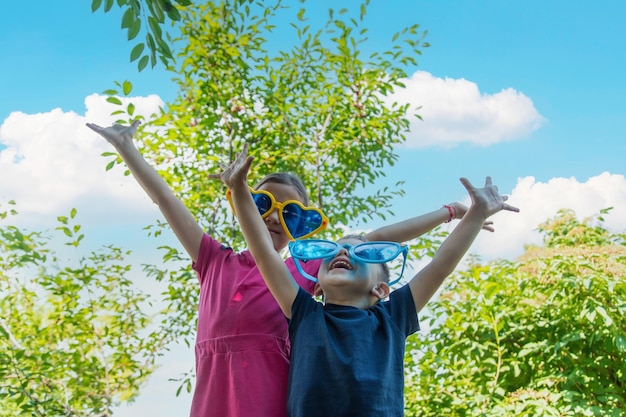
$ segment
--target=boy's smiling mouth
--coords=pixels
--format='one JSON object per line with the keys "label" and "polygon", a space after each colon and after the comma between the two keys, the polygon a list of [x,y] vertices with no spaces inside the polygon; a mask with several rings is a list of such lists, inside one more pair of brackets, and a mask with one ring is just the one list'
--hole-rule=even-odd
{"label": "boy's smiling mouth", "polygon": [[350,270],[354,269],[353,268],[353,267],[346,259],[342,258],[339,258],[335,260],[329,265],[329,270],[335,269],[338,268]]}

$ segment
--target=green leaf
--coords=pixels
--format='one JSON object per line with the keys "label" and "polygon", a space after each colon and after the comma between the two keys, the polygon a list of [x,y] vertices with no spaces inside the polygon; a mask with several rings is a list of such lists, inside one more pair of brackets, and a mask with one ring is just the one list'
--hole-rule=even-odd
{"label": "green leaf", "polygon": [[626,336],[619,334],[617,334],[615,338],[615,345],[617,349],[621,352],[626,353]]}
{"label": "green leaf", "polygon": [[114,0],[107,0],[105,1],[104,12],[107,13],[111,9],[114,4]]}
{"label": "green leaf", "polygon": [[102,1],[103,0],[92,0],[91,7],[92,13],[99,9],[101,5]]}
{"label": "green leaf", "polygon": [[139,43],[132,49],[130,57],[131,62],[132,62],[139,58],[141,55],[145,47],[146,46],[142,43]]}
{"label": "green leaf", "polygon": [[173,8],[171,9],[166,11],[167,14],[170,19],[174,21],[179,21],[181,20],[181,16],[179,11],[175,8]]}
{"label": "green leaf", "polygon": [[606,310],[603,306],[599,305],[597,307],[596,305],[596,310],[604,320],[604,322],[606,326],[610,326],[614,323],[612,319],[608,314]]}
{"label": "green leaf", "polygon": [[162,35],[162,31],[158,21],[153,16],[149,16],[148,19],[148,23],[153,34],[154,32],[155,37],[160,38]]}
{"label": "green leaf", "polygon": [[130,40],[135,39],[139,33],[141,29],[141,20],[137,19],[132,24],[128,29],[127,35],[127,39]]}
{"label": "green leaf", "polygon": [[156,49],[156,44],[154,38],[152,34],[148,33],[147,35],[146,33],[146,41],[150,50],[153,51],[157,50]]}
{"label": "green leaf", "polygon": [[146,55],[141,58],[138,64],[138,70],[141,71],[146,67],[149,62],[149,56]]}
{"label": "green leaf", "polygon": [[170,49],[166,42],[165,42],[161,39],[157,39],[158,49],[161,53],[161,55],[168,58],[172,58],[172,54]]}
{"label": "green leaf", "polygon": [[124,28],[130,28],[137,19],[135,19],[135,15],[132,9],[133,8],[127,8],[123,15],[122,20],[121,27]]}
{"label": "green leaf", "polygon": [[159,23],[161,24],[165,22],[165,15],[163,11],[162,0],[156,0],[148,4],[151,8],[153,14]]}
{"label": "green leaf", "polygon": [[112,97],[107,97],[106,101],[113,104],[120,105],[122,104],[121,100],[119,98],[111,96]]}
{"label": "green leaf", "polygon": [[106,166],[105,170],[107,171],[111,170],[114,166],[115,164],[115,160],[111,161],[106,165]]}
{"label": "green leaf", "polygon": [[131,82],[129,81],[124,81],[123,84],[123,94],[126,96],[128,96],[132,90],[133,86]]}

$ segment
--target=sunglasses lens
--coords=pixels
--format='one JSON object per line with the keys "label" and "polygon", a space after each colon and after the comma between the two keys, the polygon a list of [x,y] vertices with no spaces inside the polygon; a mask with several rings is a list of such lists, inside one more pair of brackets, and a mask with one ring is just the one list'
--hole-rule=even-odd
{"label": "sunglasses lens", "polygon": [[304,240],[300,241],[297,241],[290,245],[290,250],[293,257],[305,260],[324,258],[325,257],[337,250],[337,246],[334,242],[319,240]]}
{"label": "sunglasses lens", "polygon": [[269,211],[272,207],[272,202],[269,196],[268,196],[264,194],[257,194],[253,193],[252,196],[260,214],[263,215]]}
{"label": "sunglasses lens", "polygon": [[372,242],[358,245],[354,247],[354,255],[364,260],[385,263],[397,257],[400,253],[399,247],[388,243],[378,242]]}
{"label": "sunglasses lens", "polygon": [[282,212],[283,219],[287,228],[292,236],[296,239],[306,235],[316,230],[322,225],[323,219],[319,212],[312,210],[307,210],[294,203],[289,203],[284,206]]}

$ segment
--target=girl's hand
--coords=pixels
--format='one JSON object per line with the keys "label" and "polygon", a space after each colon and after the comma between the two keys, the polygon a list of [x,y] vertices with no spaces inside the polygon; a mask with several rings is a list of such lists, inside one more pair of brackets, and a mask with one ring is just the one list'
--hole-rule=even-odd
{"label": "girl's hand", "polygon": [[88,127],[103,137],[117,149],[126,145],[132,144],[133,137],[136,132],[138,127],[141,123],[140,120],[136,120],[129,126],[125,126],[117,124],[104,128],[98,125],[91,123],[86,123],[87,127]]}

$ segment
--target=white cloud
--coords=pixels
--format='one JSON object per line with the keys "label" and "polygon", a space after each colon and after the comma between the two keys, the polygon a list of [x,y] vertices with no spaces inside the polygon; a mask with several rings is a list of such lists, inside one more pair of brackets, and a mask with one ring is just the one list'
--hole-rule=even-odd
{"label": "white cloud", "polygon": [[406,88],[397,90],[387,101],[391,102],[410,103],[409,115],[416,111],[424,119],[421,121],[411,117],[410,131],[407,135],[406,147],[438,146],[449,147],[466,142],[484,146],[500,142],[516,140],[527,136],[540,127],[544,120],[534,107],[532,101],[525,95],[511,88],[506,89],[494,94],[481,93],[475,83],[462,79],[438,78],[425,71],[418,71],[405,81]]}
{"label": "white cloud", "polygon": [[[104,152],[110,152],[114,149],[102,138],[85,126],[87,121],[107,126],[116,119],[109,115],[113,109],[104,96],[92,95],[86,98],[86,117],[72,112],[64,112],[58,108],[46,113],[28,114],[13,111],[0,127],[0,143],[6,147],[0,151],[0,203],[15,199],[20,215],[15,219],[20,224],[38,226],[58,216],[67,214],[72,207],[76,207],[91,221],[102,224],[116,220],[131,221],[148,215],[157,216],[158,211],[132,178],[123,176],[124,169],[118,166],[111,172],[104,171],[108,160],[100,156]],[[132,100],[136,107],[136,113],[146,117],[158,110],[162,102],[157,96],[123,99],[127,101]]]}
{"label": "white cloud", "polygon": [[610,207],[615,208],[604,216],[604,227],[615,233],[624,233],[626,226],[626,217],[622,214],[626,208],[626,178],[622,175],[605,172],[581,182],[574,178],[554,178],[546,182],[537,182],[534,177],[520,178],[510,195],[508,203],[519,208],[521,213],[500,212],[493,216],[494,225],[496,230],[494,233],[482,232],[476,240],[469,252],[481,255],[484,259],[503,258],[512,259],[522,254],[525,244],[542,244],[542,238],[537,229],[540,224],[555,216],[559,209],[572,209],[580,220],[599,214],[602,209]]}

